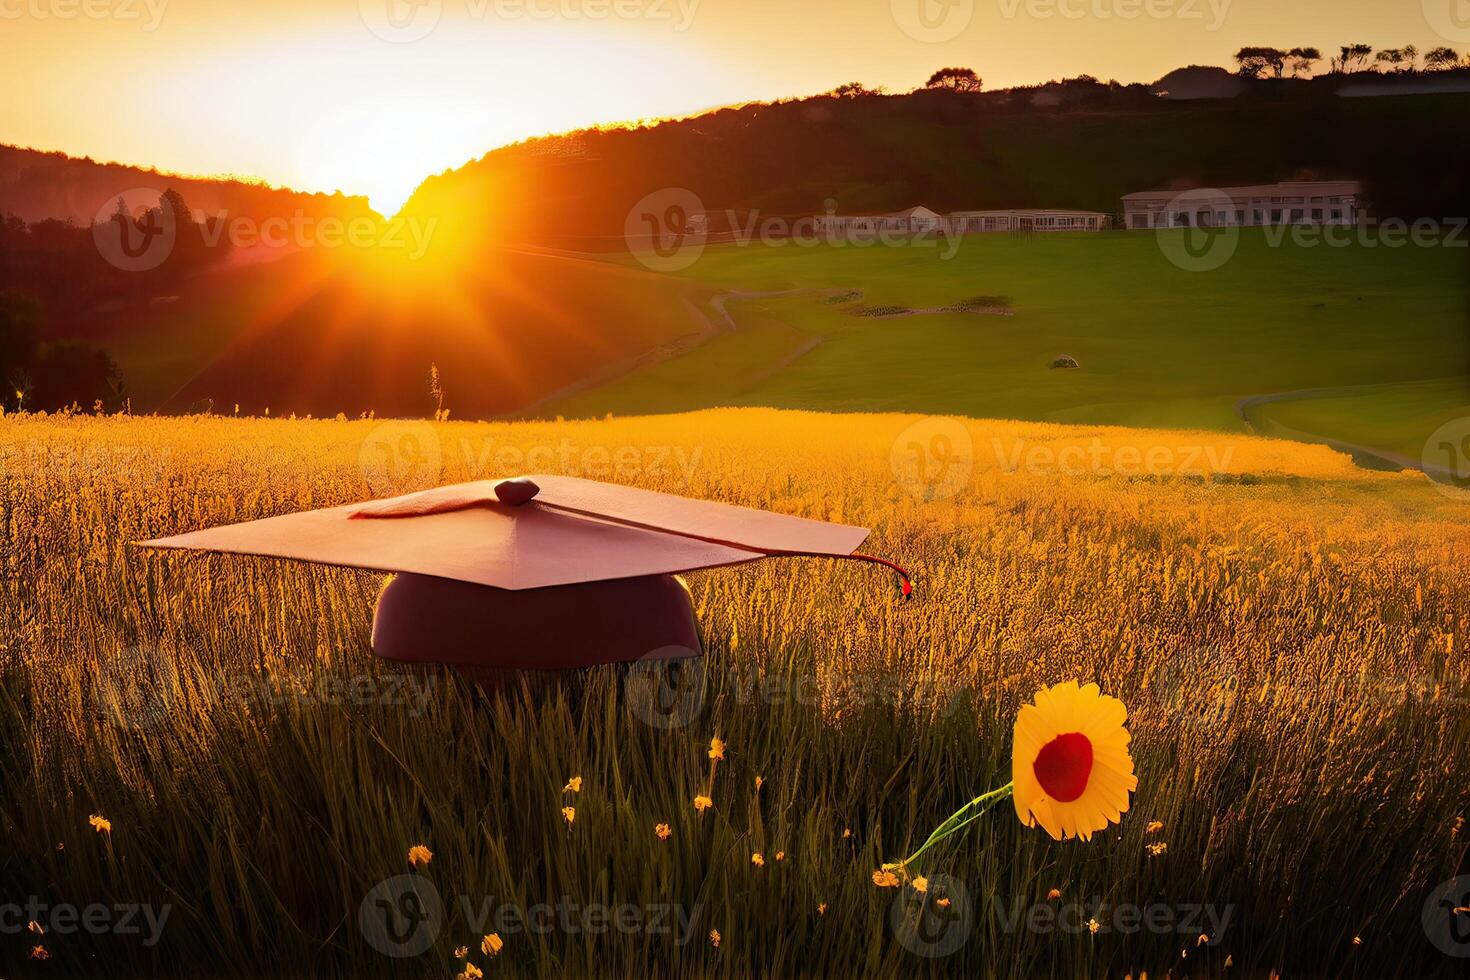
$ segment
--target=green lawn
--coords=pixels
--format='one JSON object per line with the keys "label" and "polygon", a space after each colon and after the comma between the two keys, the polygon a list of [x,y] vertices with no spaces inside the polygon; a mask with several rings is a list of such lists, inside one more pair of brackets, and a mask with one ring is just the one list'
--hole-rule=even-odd
{"label": "green lawn", "polygon": [[[741,330],[718,336],[696,352],[550,406],[568,416],[685,410],[713,405],[753,405],[845,411],[897,410],[1077,422],[1240,429],[1236,402],[1246,396],[1287,390],[1441,379],[1470,365],[1463,249],[1273,244],[1261,230],[1247,229],[1231,259],[1215,272],[1188,272],[1169,263],[1153,233],[1118,232],[1099,235],[971,236],[947,259],[944,248],[724,245],[710,248],[685,274],[718,288],[765,291],[808,287],[862,289],[865,304],[932,308],[980,295],[1010,296],[1016,315],[935,314],[893,319],[855,318],[815,294],[730,302]],[[1364,442],[1381,437],[1405,446],[1464,401],[1427,401],[1421,417],[1376,421],[1375,408],[1360,405],[1332,422]],[[1051,370],[1050,360],[1065,353],[1080,361],[1079,370]],[[815,338],[821,343],[791,359]]]}
{"label": "green lawn", "polygon": [[1421,459],[1426,435],[1451,418],[1470,417],[1470,377],[1451,378],[1374,386],[1321,397],[1310,397],[1261,405],[1252,412],[1252,418],[1265,423],[1263,427],[1268,433],[1275,425],[1339,440],[1356,442],[1416,460]]}

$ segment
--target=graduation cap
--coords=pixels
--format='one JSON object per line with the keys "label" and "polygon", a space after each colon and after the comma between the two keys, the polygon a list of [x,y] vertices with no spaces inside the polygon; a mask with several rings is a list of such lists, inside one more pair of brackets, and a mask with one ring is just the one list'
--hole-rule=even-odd
{"label": "graduation cap", "polygon": [[675,573],[744,563],[776,556],[814,556],[862,560],[886,566],[898,574],[905,598],[913,592],[909,576],[893,562],[854,552],[869,533],[866,529],[565,476],[537,476],[456,484],[392,498],[232,524],[141,543],[145,547],[267,556],[396,573],[379,598],[373,626],[373,651],[388,660],[512,668],[558,669],[637,660],[695,656],[700,648],[689,594]]}

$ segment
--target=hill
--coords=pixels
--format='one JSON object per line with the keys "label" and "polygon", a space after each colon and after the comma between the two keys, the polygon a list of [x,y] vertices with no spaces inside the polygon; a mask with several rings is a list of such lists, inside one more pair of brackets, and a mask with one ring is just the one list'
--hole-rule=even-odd
{"label": "hill", "polygon": [[1216,66],[1190,66],[1172,70],[1149,88],[1153,94],[1173,100],[1188,100],[1234,98],[1250,90],[1250,83],[1238,75]]}
{"label": "hill", "polygon": [[1154,97],[1142,86],[1115,86],[1084,79],[1056,86],[1062,93],[1055,108],[1037,108],[1026,89],[1007,93],[920,92],[899,96],[824,97],[739,107],[641,128],[583,132],[497,150],[461,168],[426,180],[405,207],[405,213],[457,223],[491,240],[543,242],[581,249],[620,248],[629,211],[652,191],[687,188],[711,211],[793,216],[820,213],[830,204],[845,213],[900,210],[921,203],[941,211],[998,207],[1068,207],[1116,213],[1124,193],[1159,187],[1216,186],[1308,176],[1363,178],[1376,216],[1441,217],[1470,213],[1470,182],[1462,163],[1470,154],[1470,131],[1462,125],[1470,95],[1439,95],[1339,98],[1333,85],[1291,82],[1255,86],[1243,97],[1204,103]]}
{"label": "hill", "polygon": [[213,215],[224,213],[256,219],[299,213],[316,218],[335,216],[344,219],[371,214],[366,197],[302,192],[269,186],[260,181],[224,178],[190,177],[127,164],[110,163],[0,144],[0,216],[11,214],[28,223],[51,219],[88,226],[100,212],[110,213],[118,197],[126,194],[130,206],[155,203],[160,193],[171,187],[182,193],[192,207]]}

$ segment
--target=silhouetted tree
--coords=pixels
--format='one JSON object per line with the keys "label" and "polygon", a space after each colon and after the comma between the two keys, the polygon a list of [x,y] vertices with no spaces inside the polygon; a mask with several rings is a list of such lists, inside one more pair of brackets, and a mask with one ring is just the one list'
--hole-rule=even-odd
{"label": "silhouetted tree", "polygon": [[854,81],[837,86],[827,94],[840,98],[853,98],[881,94],[881,87],[877,89],[869,88],[859,82]]}
{"label": "silhouetted tree", "polygon": [[1238,64],[1237,73],[1244,77],[1259,78],[1269,74],[1270,77],[1281,77],[1287,53],[1278,48],[1261,46],[1244,46],[1235,53],[1234,58]]}
{"label": "silhouetted tree", "polygon": [[1404,49],[1400,48],[1381,49],[1377,54],[1375,59],[1378,64],[1385,66],[1388,71],[1402,71],[1402,66],[1407,59],[1407,55]]}
{"label": "silhouetted tree", "polygon": [[1322,59],[1321,51],[1314,47],[1294,47],[1287,52],[1288,65],[1291,76],[1297,76],[1310,73],[1313,65]]}
{"label": "silhouetted tree", "polygon": [[1432,71],[1439,71],[1457,67],[1459,60],[1458,53],[1452,48],[1447,46],[1430,48],[1425,54],[1424,61],[1426,69]]}
{"label": "silhouetted tree", "polygon": [[941,68],[929,77],[924,87],[928,89],[947,89],[964,92],[979,92],[982,87],[982,80],[973,69],[958,67]]}
{"label": "silhouetted tree", "polygon": [[1342,73],[1348,73],[1366,66],[1374,50],[1371,44],[1357,43],[1339,47],[1339,57],[1333,60],[1332,64],[1333,70]]}

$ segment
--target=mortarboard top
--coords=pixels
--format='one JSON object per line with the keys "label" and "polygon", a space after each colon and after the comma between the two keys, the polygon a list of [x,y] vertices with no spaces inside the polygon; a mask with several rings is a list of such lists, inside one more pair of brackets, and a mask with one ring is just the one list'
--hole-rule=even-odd
{"label": "mortarboard top", "polygon": [[883,564],[901,575],[905,597],[912,591],[907,574],[890,562],[853,552],[869,533],[867,529],[572,477],[541,475],[457,484],[373,502],[359,503],[210,528],[140,543],[149,548],[197,550],[292,559],[328,565],[431,576],[508,590],[525,590],[665,574],[736,564],[782,555],[851,558]]}

